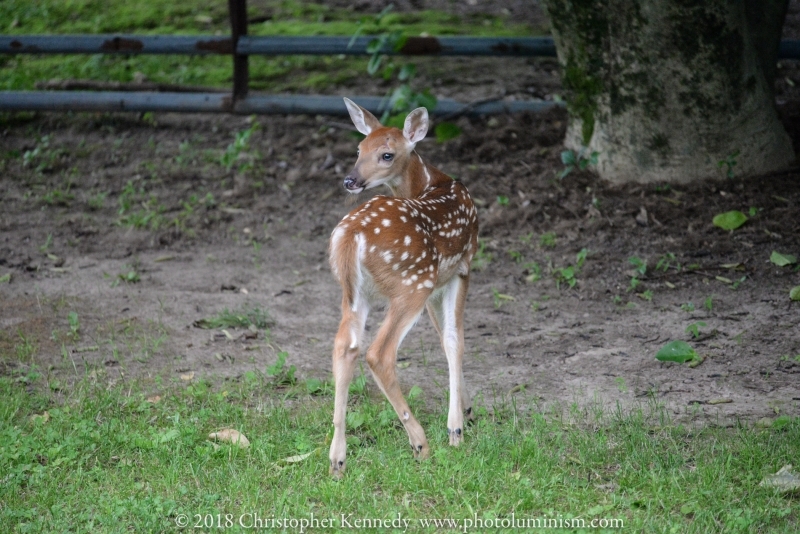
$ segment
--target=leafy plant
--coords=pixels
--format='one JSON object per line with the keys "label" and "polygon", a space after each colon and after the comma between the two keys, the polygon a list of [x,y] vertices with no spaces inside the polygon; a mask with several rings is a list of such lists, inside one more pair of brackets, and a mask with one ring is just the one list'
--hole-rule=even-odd
{"label": "leafy plant", "polygon": [[283,351],[278,353],[276,362],[266,368],[266,374],[273,378],[275,384],[280,385],[293,385],[297,382],[295,377],[296,369],[294,365],[286,366],[286,362],[289,352]]}
{"label": "leafy plant", "polygon": [[524,265],[525,272],[528,272],[525,278],[527,282],[531,283],[537,281],[541,279],[541,269],[540,265],[536,262],[529,262]]}
{"label": "leafy plant", "polygon": [[685,331],[691,334],[694,339],[699,338],[699,331],[700,327],[705,327],[706,323],[701,321],[699,322],[693,323],[687,326]]}
{"label": "leafy plant", "polygon": [[248,328],[252,326],[259,329],[265,329],[273,325],[274,323],[267,311],[257,307],[245,307],[239,310],[231,311],[226,308],[221,311],[211,318],[201,319],[194,322],[195,327],[207,329],[232,328]]}
{"label": "leafy plant", "polygon": [[486,239],[478,239],[478,249],[471,263],[471,270],[480,271],[486,269],[493,259],[493,255],[486,251]]}
{"label": "leafy plant", "polygon": [[713,312],[713,295],[711,295],[706,298],[703,305],[705,309],[709,312]]}
{"label": "leafy plant", "polygon": [[744,224],[748,219],[746,215],[740,211],[736,210],[725,212],[715,216],[712,221],[714,225],[725,230],[735,230]]}
{"label": "leafy plant", "polygon": [[686,312],[689,313],[694,311],[695,309],[695,305],[690,301],[686,303],[681,305],[681,309]]}
{"label": "leafy plant", "polygon": [[77,340],[79,336],[80,324],[79,318],[77,312],[70,312],[68,315],[68,322],[70,330],[70,336],[73,340]]}
{"label": "leafy plant", "polygon": [[[417,69],[415,64],[408,63],[401,65],[386,57],[385,50],[397,52],[403,49],[409,37],[401,30],[388,31],[384,30],[370,41],[367,46],[367,51],[370,55],[367,65],[367,71],[370,76],[380,75],[388,83],[395,75],[399,84],[387,94],[388,106],[381,119],[382,123],[388,126],[402,127],[405,116],[408,112],[418,107],[425,107],[430,111],[436,107],[437,99],[427,88],[419,91],[412,88],[411,83],[416,75]],[[354,45],[356,39],[366,31],[367,26],[371,24],[380,28],[393,8],[392,3],[371,19],[366,18],[359,21],[359,25],[348,46]],[[443,142],[460,135],[461,131],[457,125],[450,123],[440,123],[434,130],[438,142]]]}
{"label": "leafy plant", "polygon": [[449,122],[442,122],[435,125],[434,132],[437,142],[442,143],[462,135],[462,129],[456,124]]}
{"label": "leafy plant", "polygon": [[107,196],[107,192],[98,192],[89,198],[87,202],[89,209],[96,211],[101,209],[104,207],[106,198]]}
{"label": "leafy plant", "polygon": [[[248,149],[251,136],[259,128],[259,124],[254,120],[251,127],[243,131],[236,132],[234,141],[228,145],[224,153],[220,158],[220,164],[230,171],[243,153]],[[238,165],[237,170],[243,172],[253,167],[251,162],[243,162]]]}
{"label": "leafy plant", "polygon": [[507,302],[517,300],[513,296],[505,294],[500,293],[496,288],[492,288],[494,307],[498,309]]}
{"label": "leafy plant", "polygon": [[630,279],[630,284],[626,291],[629,292],[635,291],[640,284],[641,283],[640,279],[634,276]]}
{"label": "leafy plant", "polygon": [[565,167],[559,174],[560,179],[564,178],[577,168],[580,170],[584,170],[590,166],[597,165],[599,153],[595,151],[588,153],[588,147],[582,147],[577,153],[571,150],[568,150],[561,152],[561,159]]}
{"label": "leafy plant", "polygon": [[647,262],[639,257],[633,256],[628,259],[628,262],[634,265],[635,270],[639,275],[644,276],[646,275],[647,267]]}
{"label": "leafy plant", "polygon": [[507,206],[509,203],[509,197],[502,195],[498,195],[497,198],[497,204],[501,206]]}
{"label": "leafy plant", "polygon": [[676,257],[674,253],[668,253],[661,256],[658,261],[656,265],[656,270],[661,270],[665,272],[671,267],[677,269],[675,270],[680,271],[681,267],[680,263],[676,262]]}
{"label": "leafy plant", "polygon": [[518,251],[514,250],[509,250],[508,253],[511,259],[516,263],[521,263],[524,259],[524,257],[522,253]]}
{"label": "leafy plant", "polygon": [[74,194],[70,193],[71,183],[68,183],[64,189],[54,189],[46,193],[42,198],[47,205],[54,206],[68,206],[73,199],[74,201]]}
{"label": "leafy plant", "polygon": [[32,150],[26,150],[23,154],[23,168],[33,167],[36,173],[41,173],[51,169],[62,156],[66,154],[66,151],[62,149],[53,149],[50,145],[51,139],[50,135],[45,135],[38,138],[36,145]]}
{"label": "leafy plant", "polygon": [[725,159],[719,160],[717,164],[719,169],[725,169],[725,173],[727,178],[731,179],[735,177],[734,169],[737,164],[736,158],[739,156],[740,152],[739,150],[735,150],[732,154],[728,155]]}
{"label": "leafy plant", "polygon": [[548,232],[543,234],[540,238],[540,246],[547,248],[554,248],[556,245],[556,234],[552,232]]}
{"label": "leafy plant", "polygon": [[117,279],[112,283],[112,287],[116,287],[121,281],[127,284],[140,282],[141,278],[139,273],[133,268],[129,268],[128,270],[124,272],[117,275]]}
{"label": "leafy plant", "polygon": [[571,288],[575,286],[577,282],[576,275],[583,265],[588,254],[588,249],[584,248],[576,254],[576,263],[574,266],[570,265],[560,268],[553,269],[553,275],[555,279],[557,287],[560,289],[561,284],[566,284]]}

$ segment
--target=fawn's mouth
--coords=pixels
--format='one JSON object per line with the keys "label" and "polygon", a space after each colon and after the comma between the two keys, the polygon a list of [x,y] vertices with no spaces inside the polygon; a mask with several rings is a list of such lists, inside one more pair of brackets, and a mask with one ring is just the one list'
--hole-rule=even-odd
{"label": "fawn's mouth", "polygon": [[355,194],[362,192],[365,188],[365,183],[351,176],[347,176],[343,183],[344,188],[349,192]]}

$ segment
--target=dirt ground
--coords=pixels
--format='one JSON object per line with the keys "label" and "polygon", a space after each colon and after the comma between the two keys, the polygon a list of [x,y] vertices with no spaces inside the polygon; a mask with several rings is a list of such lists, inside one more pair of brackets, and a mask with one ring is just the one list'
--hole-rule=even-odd
{"label": "dirt ground", "polygon": [[[11,274],[9,283],[0,283],[0,373],[21,376],[35,363],[56,388],[88,373],[116,380],[134,376],[159,376],[171,381],[206,378],[216,383],[274,363],[278,351],[286,350],[300,377],[329,378],[332,343],[339,319],[340,290],[326,264],[329,232],[356,203],[343,190],[340,182],[354,161],[357,142],[344,120],[325,117],[247,117],[165,114],[80,114],[5,115],[0,127],[0,276]],[[800,170],[747,179],[727,178],[691,186],[631,186],[612,189],[585,171],[558,178],[566,114],[556,110],[541,114],[457,119],[464,134],[441,145],[429,137],[417,147],[423,158],[465,183],[480,205],[483,269],[473,271],[466,315],[465,377],[470,393],[489,405],[512,396],[543,409],[596,404],[609,408],[659,402],[678,417],[725,424],[800,412],[800,304],[789,300],[789,289],[800,284],[800,270],[769,263],[771,251],[800,255]],[[421,65],[421,79],[439,95],[467,101],[504,92],[514,98],[549,98],[560,89],[554,60],[451,60]],[[427,316],[411,331],[399,353],[403,389],[418,384],[431,404],[446,396],[446,361]],[[197,328],[194,323],[224,310],[265,309],[273,321],[269,333]],[[777,86],[778,111],[800,149],[800,95],[794,90],[800,76],[795,65],[784,61]],[[689,341],[706,360],[696,367],[655,361],[657,349],[675,339]],[[712,216],[735,208],[749,214],[755,213],[743,227],[731,233],[712,226]],[[589,252],[573,287],[557,283],[552,271],[576,263],[576,254],[584,248]],[[258,124],[230,170],[219,160],[236,135]],[[354,82],[335,91],[340,95],[375,94],[375,82]],[[631,256],[647,260],[647,270],[633,290]],[[449,80],[444,72],[474,73],[467,83]],[[374,334],[382,314],[378,308],[367,325]],[[70,328],[68,313],[77,312],[79,327]],[[686,329],[701,322],[696,340]]]}

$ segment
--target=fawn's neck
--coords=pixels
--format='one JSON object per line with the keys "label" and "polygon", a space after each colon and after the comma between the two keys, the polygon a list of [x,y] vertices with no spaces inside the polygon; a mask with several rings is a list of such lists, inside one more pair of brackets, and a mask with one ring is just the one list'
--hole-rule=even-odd
{"label": "fawn's neck", "polygon": [[413,198],[421,196],[427,188],[438,186],[441,183],[452,179],[434,167],[426,164],[416,152],[412,152],[409,156],[409,160],[402,176],[398,183],[389,186],[394,196],[406,198]]}

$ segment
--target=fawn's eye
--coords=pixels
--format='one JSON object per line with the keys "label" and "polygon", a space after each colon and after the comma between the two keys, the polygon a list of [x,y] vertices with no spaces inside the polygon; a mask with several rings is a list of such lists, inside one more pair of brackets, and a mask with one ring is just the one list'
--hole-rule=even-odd
{"label": "fawn's eye", "polygon": [[393,158],[394,154],[389,153],[385,153],[382,155],[382,159],[385,161],[391,161]]}

